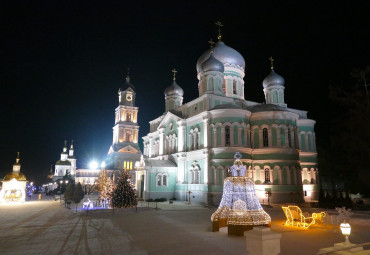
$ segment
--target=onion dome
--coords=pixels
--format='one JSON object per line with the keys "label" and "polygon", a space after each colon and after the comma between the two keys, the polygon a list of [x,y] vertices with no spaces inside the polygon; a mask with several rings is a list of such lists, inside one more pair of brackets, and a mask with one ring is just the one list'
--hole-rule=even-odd
{"label": "onion dome", "polygon": [[[227,64],[241,66],[244,70],[245,66],[245,61],[241,54],[232,48],[228,46],[223,42],[222,41],[218,41],[213,49],[213,56],[223,64]],[[198,73],[201,71],[202,65],[210,56],[211,54],[211,49],[209,49],[201,55],[197,62],[196,68]]]}
{"label": "onion dome", "polygon": [[16,173],[13,172],[11,173],[6,174],[3,180],[4,181],[11,181],[12,179],[16,179],[18,181],[26,181],[26,176],[24,174],[20,172]]}
{"label": "onion dome", "polygon": [[182,88],[177,84],[175,80],[173,80],[173,82],[170,86],[166,88],[164,93],[166,97],[167,96],[181,96],[181,98],[184,94],[184,92]]}
{"label": "onion dome", "polygon": [[218,60],[213,56],[213,53],[211,53],[208,59],[202,63],[201,68],[203,72],[213,71],[222,72],[223,74],[224,70],[224,65]]}
{"label": "onion dome", "polygon": [[278,74],[276,73],[275,73],[274,69],[272,69],[270,74],[263,80],[263,87],[265,88],[271,86],[284,86],[285,82],[284,78]]}

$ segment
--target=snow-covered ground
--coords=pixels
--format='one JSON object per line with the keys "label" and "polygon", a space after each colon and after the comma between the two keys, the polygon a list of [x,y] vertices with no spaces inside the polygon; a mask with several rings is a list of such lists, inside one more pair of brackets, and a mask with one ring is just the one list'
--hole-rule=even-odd
{"label": "snow-covered ground", "polygon": [[[137,255],[146,254],[246,254],[245,237],[229,237],[226,233],[218,232],[211,232],[210,215],[217,209],[196,205],[187,205],[182,202],[176,202],[170,205],[168,202],[158,203],[159,210],[154,209],[156,203],[151,203],[151,208],[147,208],[147,203],[139,203],[138,212],[134,209],[102,210],[76,213],[61,206],[59,201],[49,200],[31,201],[18,205],[0,205],[0,254],[133,254]],[[284,226],[285,221],[283,212],[279,206],[265,209],[273,219],[272,230],[282,233],[281,248],[283,254],[316,254],[320,248],[326,247],[345,240],[337,226],[327,225],[317,225],[305,230]],[[351,242],[358,243],[370,241],[370,216],[366,213],[354,215],[350,223],[352,227]]]}

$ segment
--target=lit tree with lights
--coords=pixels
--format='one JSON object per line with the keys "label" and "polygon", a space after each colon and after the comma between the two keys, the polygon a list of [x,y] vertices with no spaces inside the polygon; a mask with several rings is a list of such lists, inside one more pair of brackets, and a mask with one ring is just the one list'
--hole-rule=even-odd
{"label": "lit tree with lights", "polygon": [[129,176],[126,170],[122,171],[122,172],[117,184],[112,194],[112,207],[115,208],[120,208],[133,207],[137,205],[137,201],[134,190],[133,185],[129,180]]}
{"label": "lit tree with lights", "polygon": [[97,181],[97,188],[99,193],[100,193],[99,197],[99,201],[103,202],[112,200],[111,199],[112,193],[114,189],[114,185],[112,180],[107,176],[107,173],[105,169],[101,170],[99,177]]}

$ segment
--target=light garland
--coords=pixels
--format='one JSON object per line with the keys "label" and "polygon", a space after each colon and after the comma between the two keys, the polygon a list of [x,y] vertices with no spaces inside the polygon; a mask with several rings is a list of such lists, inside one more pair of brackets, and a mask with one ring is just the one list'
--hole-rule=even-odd
{"label": "light garland", "polygon": [[215,232],[221,227],[228,226],[232,226],[236,227],[241,226],[252,226],[267,225],[271,223],[271,218],[263,209],[259,202],[256,192],[254,183],[252,179],[244,176],[247,169],[242,165],[240,152],[237,152],[234,156],[235,159],[234,164],[230,169],[232,177],[228,177],[224,180],[223,195],[218,209],[212,214],[211,219]]}
{"label": "light garland", "polygon": [[294,206],[290,205],[286,207],[283,206],[282,208],[285,214],[287,219],[286,221],[286,225],[291,226],[295,226],[307,229],[312,225],[316,223],[316,220],[321,222],[323,217],[326,217],[327,213],[325,212],[314,213],[313,212],[311,216],[304,216],[301,210],[298,206]]}

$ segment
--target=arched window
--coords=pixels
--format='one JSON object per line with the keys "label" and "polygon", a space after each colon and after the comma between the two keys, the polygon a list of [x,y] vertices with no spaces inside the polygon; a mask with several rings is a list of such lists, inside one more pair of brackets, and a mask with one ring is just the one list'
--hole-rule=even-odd
{"label": "arched window", "polygon": [[292,147],[291,138],[291,132],[289,126],[288,129],[288,144],[290,148]]}
{"label": "arched window", "polygon": [[264,128],[263,131],[263,147],[267,147],[269,146],[268,143],[268,132],[267,128]]}
{"label": "arched window", "polygon": [[126,120],[127,118],[127,121],[131,121],[131,114],[129,111],[127,114]]}
{"label": "arched window", "polygon": [[225,126],[225,146],[230,146],[230,128],[229,126]]}
{"label": "arched window", "polygon": [[157,177],[157,186],[162,186],[162,181],[161,178],[162,180],[162,175],[158,174]]}
{"label": "arched window", "polygon": [[270,179],[270,170],[267,168],[265,168],[265,183],[270,183],[271,182]]}
{"label": "arched window", "polygon": [[208,79],[208,83],[209,87],[208,85],[208,91],[213,91],[214,89],[214,81],[212,77]]}
{"label": "arched window", "polygon": [[237,94],[237,84],[236,80],[233,80],[233,94]]}
{"label": "arched window", "polygon": [[131,142],[131,134],[132,133],[128,132],[126,134],[126,142]]}

